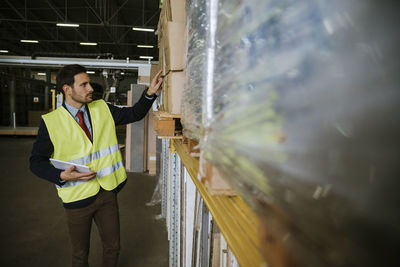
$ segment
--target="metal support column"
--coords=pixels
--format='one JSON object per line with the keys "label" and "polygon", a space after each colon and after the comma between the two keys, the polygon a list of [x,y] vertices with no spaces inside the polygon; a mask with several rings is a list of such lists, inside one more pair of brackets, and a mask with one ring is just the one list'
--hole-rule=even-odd
{"label": "metal support column", "polygon": [[169,267],[176,267],[180,266],[180,219],[181,207],[180,209],[181,198],[180,194],[181,188],[181,162],[179,156],[175,153],[170,153],[170,197],[169,202],[171,215],[170,213],[170,248]]}
{"label": "metal support column", "polygon": [[44,110],[48,111],[49,109],[49,102],[50,92],[50,88],[49,84],[51,83],[51,72],[52,71],[48,70],[46,72],[46,82],[44,94]]}
{"label": "metal support column", "polygon": [[169,140],[167,139],[162,139],[162,143],[161,162],[161,212],[161,216],[162,218],[166,218],[167,210],[167,178],[168,174],[169,154]]}
{"label": "metal support column", "polygon": [[14,127],[15,129],[16,125],[16,85],[16,81],[14,75],[9,82],[9,97],[10,115],[10,125]]}
{"label": "metal support column", "polygon": [[201,238],[201,251],[200,253],[201,257],[201,261],[200,266],[204,267],[208,267],[209,265],[209,234],[210,230],[209,226],[210,222],[209,211],[205,203],[203,201],[202,212],[202,217]]}

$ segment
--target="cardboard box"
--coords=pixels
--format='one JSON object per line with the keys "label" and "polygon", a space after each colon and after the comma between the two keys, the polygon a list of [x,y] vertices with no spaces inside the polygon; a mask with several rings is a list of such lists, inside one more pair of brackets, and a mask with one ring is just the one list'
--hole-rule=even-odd
{"label": "cardboard box", "polygon": [[159,65],[157,64],[152,64],[150,70],[150,82],[151,82],[160,69],[159,70]]}
{"label": "cardboard box", "polygon": [[164,86],[164,93],[163,98],[165,111],[169,112],[171,114],[181,114],[181,110],[182,94],[184,86],[185,80],[185,72],[180,71],[178,72],[171,72],[165,77]]}
{"label": "cardboard box", "polygon": [[184,70],[186,65],[184,54],[184,33],[185,27],[184,23],[172,22],[168,22],[167,25],[165,35],[166,40],[164,50],[165,50],[164,57],[165,55],[166,72]]}
{"label": "cardboard box", "polygon": [[161,94],[159,98],[161,101],[159,107],[158,105],[158,110],[168,112],[168,93],[169,87],[168,76],[167,74],[164,78],[163,84],[163,88],[161,92]]}
{"label": "cardboard box", "polygon": [[157,29],[157,38],[158,44],[157,42],[157,47],[160,48],[160,44],[162,37],[162,32],[161,19],[161,15],[160,18],[158,22]]}
{"label": "cardboard box", "polygon": [[159,66],[158,68],[162,70],[162,74],[163,76],[167,75],[166,53],[167,51],[165,44],[166,41],[164,37],[163,39],[160,40],[159,55]]}
{"label": "cardboard box", "polygon": [[168,19],[168,21],[179,22],[185,23],[186,18],[185,7],[185,1],[183,0],[169,0],[165,1],[165,5],[162,7],[166,9],[164,11]]}
{"label": "cardboard box", "polygon": [[[185,68],[184,47],[184,38],[185,26],[184,11],[185,1],[181,0],[175,0],[171,3],[168,1],[165,2],[161,11],[160,18],[158,24],[158,36],[159,58],[160,69],[163,69],[163,75],[167,75],[169,71],[183,70]],[[176,11],[172,17],[170,8]],[[176,21],[171,21],[174,17]]]}
{"label": "cardboard box", "polygon": [[171,16],[170,11],[171,11],[170,6],[170,0],[164,0],[162,4],[160,14],[160,18],[163,17],[164,17],[166,21],[170,21],[171,20]]}
{"label": "cardboard box", "polygon": [[166,28],[167,23],[168,21],[166,17],[164,12],[162,11],[161,10],[160,16],[157,27],[158,45],[159,48],[161,49],[163,45],[162,46],[162,42],[165,42]]}

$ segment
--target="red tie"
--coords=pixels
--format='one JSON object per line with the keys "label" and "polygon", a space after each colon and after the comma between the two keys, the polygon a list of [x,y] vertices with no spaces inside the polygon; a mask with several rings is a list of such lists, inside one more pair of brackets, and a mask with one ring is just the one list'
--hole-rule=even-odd
{"label": "red tie", "polygon": [[91,140],[91,137],[90,132],[86,125],[84,121],[83,115],[83,111],[79,111],[77,114],[77,115],[79,119],[79,124],[80,126],[86,134],[89,139]]}

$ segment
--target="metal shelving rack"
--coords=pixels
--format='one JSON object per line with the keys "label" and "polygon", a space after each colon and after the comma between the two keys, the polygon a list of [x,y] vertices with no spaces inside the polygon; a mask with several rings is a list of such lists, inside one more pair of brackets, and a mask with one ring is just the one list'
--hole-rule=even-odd
{"label": "metal shelving rack", "polygon": [[[212,252],[212,225],[215,223],[220,231],[228,249],[221,249],[221,262],[227,262],[227,256],[230,262],[228,266],[262,266],[264,262],[259,251],[258,237],[257,233],[258,221],[256,216],[240,197],[216,196],[210,195],[205,187],[197,178],[199,166],[198,158],[194,158],[189,155],[187,145],[183,144],[181,140],[162,139],[162,144],[161,187],[162,197],[162,217],[166,218],[168,232],[170,257],[169,262],[170,267],[186,266],[190,262],[190,266],[209,266]],[[196,199],[188,194],[194,194],[190,186],[194,187]]]}

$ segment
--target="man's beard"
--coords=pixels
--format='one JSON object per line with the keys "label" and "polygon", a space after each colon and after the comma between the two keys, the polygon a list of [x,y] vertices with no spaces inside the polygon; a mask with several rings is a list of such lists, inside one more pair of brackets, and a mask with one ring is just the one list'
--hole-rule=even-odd
{"label": "man's beard", "polygon": [[[89,94],[87,95],[81,99],[79,98],[75,98],[77,97],[72,96],[72,99],[76,102],[83,104],[85,104],[89,103],[93,101],[93,94]],[[91,97],[88,100],[88,98],[90,95]]]}

